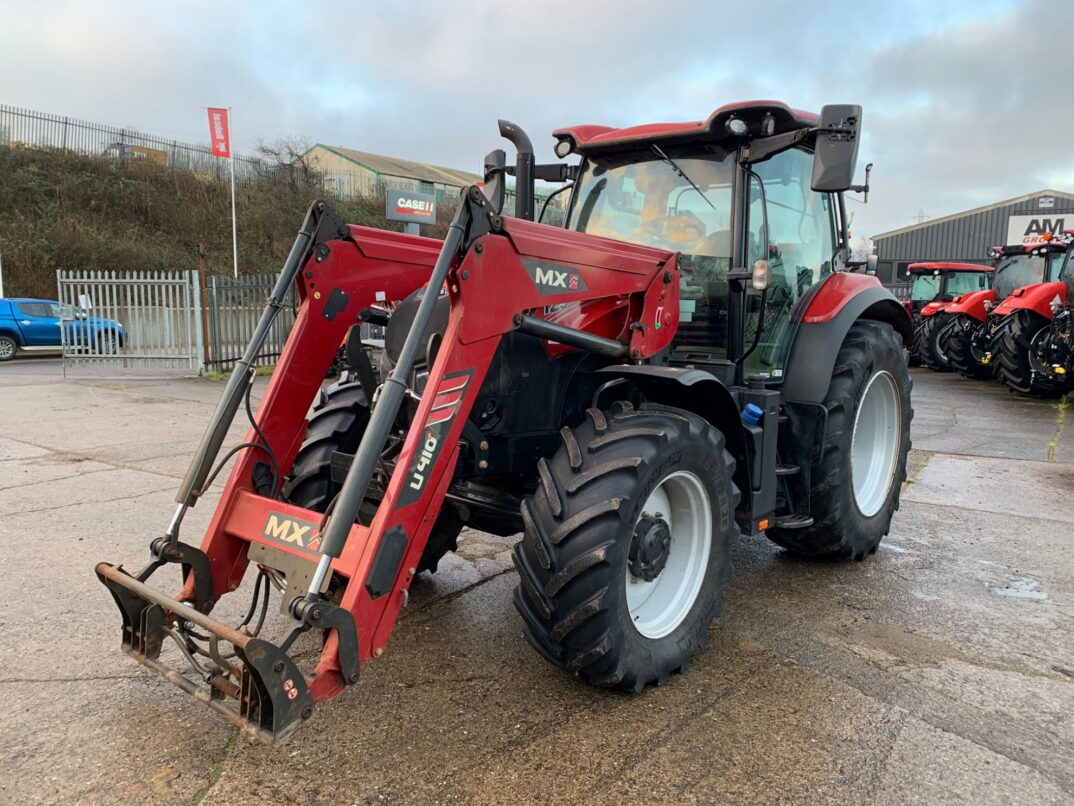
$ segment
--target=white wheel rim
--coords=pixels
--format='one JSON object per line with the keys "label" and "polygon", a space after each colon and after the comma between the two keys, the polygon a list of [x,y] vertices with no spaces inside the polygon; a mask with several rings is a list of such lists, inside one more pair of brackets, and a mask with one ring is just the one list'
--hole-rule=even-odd
{"label": "white wheel rim", "polygon": [[661,517],[668,525],[671,536],[670,550],[664,568],[653,580],[647,581],[633,576],[628,566],[625,570],[626,597],[631,621],[641,635],[650,639],[662,638],[675,630],[690,612],[700,592],[706,574],[712,542],[712,510],[708,495],[700,479],[691,472],[679,471],[664,478],[645,501],[639,521],[645,514]]}
{"label": "white wheel rim", "polygon": [[879,371],[869,379],[855,414],[851,450],[851,472],[855,504],[863,516],[872,517],[883,507],[892,486],[900,438],[901,406],[897,385],[892,375],[886,371]]}
{"label": "white wheel rim", "polygon": [[14,347],[13,343],[6,339],[0,341],[0,358],[7,358],[14,355]]}

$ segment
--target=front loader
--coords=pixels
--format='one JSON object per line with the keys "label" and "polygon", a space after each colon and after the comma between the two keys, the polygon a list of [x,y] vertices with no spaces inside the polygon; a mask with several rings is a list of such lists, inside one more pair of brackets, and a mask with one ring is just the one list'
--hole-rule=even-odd
{"label": "front loader", "polygon": [[[909,316],[876,279],[849,263],[843,192],[868,190],[852,184],[862,110],[854,105],[827,106],[819,117],[767,101],[723,106],[702,122],[628,127],[579,126],[555,132],[557,156],[578,155],[580,164],[536,165],[526,133],[505,121],[499,127],[518,152],[513,166],[499,150],[486,157],[485,186],[465,189],[444,242],[343,224],[322,201],[312,204],[249,347],[234,371],[176,498],[176,510],[141,571],[101,562],[95,569],[121,610],[125,651],[262,740],[284,741],[323,703],[357,682],[361,664],[381,656],[416,575],[434,569],[464,526],[521,538],[513,551],[519,579],[513,598],[528,642],[550,663],[592,684],[635,692],[663,682],[704,645],[731,573],[731,540],[763,534],[790,552],[807,557],[862,560],[876,550],[897,508],[910,442],[910,382],[903,348],[912,335]],[[248,400],[255,358],[291,285],[300,299],[296,322],[255,414]],[[356,370],[325,390],[321,384],[342,339],[364,321],[386,325],[382,379],[359,346],[347,352]],[[200,546],[180,539],[183,519],[231,455],[237,459]],[[533,222],[534,178],[574,183],[565,228]],[[213,618],[214,606],[253,573],[253,601],[236,627]],[[269,595],[277,596],[290,628],[273,641],[262,635]],[[218,460],[228,426],[241,406],[252,423],[246,439]],[[315,668],[306,671],[294,647],[304,633],[320,635],[324,644]],[[516,218],[501,214],[507,175],[516,177]],[[169,589],[156,572],[177,565],[182,581]]]}

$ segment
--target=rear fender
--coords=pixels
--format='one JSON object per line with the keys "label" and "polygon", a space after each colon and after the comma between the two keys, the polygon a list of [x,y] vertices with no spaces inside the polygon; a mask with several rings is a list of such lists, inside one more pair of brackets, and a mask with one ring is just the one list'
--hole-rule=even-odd
{"label": "rear fender", "polygon": [[783,387],[785,400],[808,403],[822,403],[826,396],[839,350],[851,326],[860,318],[881,321],[892,325],[908,346],[913,336],[911,319],[893,295],[873,276],[841,273],[829,277],[799,304],[802,308],[798,316],[800,323],[790,350]]}
{"label": "rear fender", "polygon": [[[730,391],[717,377],[701,369],[696,369],[647,365],[614,365],[600,369],[597,374],[610,381],[621,378],[633,385],[645,400],[690,411],[704,418],[724,434],[729,452],[736,458],[735,482],[742,493],[740,508],[749,507],[751,487],[746,444],[738,407]],[[605,395],[601,403],[605,405],[622,397]]]}
{"label": "rear fender", "polygon": [[985,302],[994,302],[996,298],[995,292],[991,290],[983,290],[962,295],[947,306],[946,313],[954,315],[967,315],[981,322],[985,321],[987,313],[985,306]]}
{"label": "rear fender", "polygon": [[995,309],[994,313],[998,316],[1002,316],[1022,310],[1030,310],[1050,321],[1053,317],[1051,302],[1058,297],[1060,305],[1065,304],[1067,296],[1067,285],[1062,282],[1051,282],[1027,286],[1017,289],[999,305]]}

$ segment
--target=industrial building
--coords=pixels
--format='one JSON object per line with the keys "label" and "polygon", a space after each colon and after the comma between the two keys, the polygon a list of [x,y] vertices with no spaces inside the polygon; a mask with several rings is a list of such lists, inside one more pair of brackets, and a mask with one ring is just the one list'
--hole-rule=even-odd
{"label": "industrial building", "polygon": [[873,236],[878,262],[877,275],[886,286],[909,283],[908,266],[915,261],[952,261],[978,263],[989,263],[987,253],[990,247],[1002,244],[1029,243],[1046,231],[1054,232],[1074,228],[1074,193],[1046,189],[985,206],[915,224]]}

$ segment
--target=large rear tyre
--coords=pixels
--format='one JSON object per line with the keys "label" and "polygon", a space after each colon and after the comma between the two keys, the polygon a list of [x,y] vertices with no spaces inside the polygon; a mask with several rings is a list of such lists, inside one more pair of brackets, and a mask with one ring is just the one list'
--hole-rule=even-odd
{"label": "large rear tyre", "polygon": [[646,404],[639,410],[620,402],[607,413],[591,408],[586,421],[575,429],[563,428],[563,445],[550,461],[539,460],[539,490],[522,501],[524,538],[513,550],[520,581],[513,598],[523,619],[526,638],[545,659],[592,684],[639,692],[649,683],[662,684],[672,672],[683,671],[690,657],[707,643],[708,625],[722,611],[722,592],[731,575],[730,548],[737,529],[733,515],[740,495],[732,481],[735,463],[720,432],[699,416],[682,410]]}
{"label": "large rear tyre", "polygon": [[974,318],[960,313],[944,331],[941,338],[941,347],[951,367],[966,379],[987,379],[992,377],[993,371],[991,366],[981,363],[984,358],[974,339],[976,331],[985,325]]}
{"label": "large rear tyre", "polygon": [[[309,420],[305,437],[283,489],[285,501],[323,514],[342,486],[331,479],[331,456],[335,451],[354,455],[368,424],[371,414],[360,382],[346,378],[320,391]],[[443,507],[434,525],[417,568],[421,571],[435,572],[439,561],[446,553],[457,549],[457,536],[464,525],[456,509],[448,505]],[[368,523],[377,508],[375,502],[368,502],[359,510],[359,521]]]}
{"label": "large rear tyre", "polygon": [[824,405],[828,411],[826,440],[822,448],[814,450],[810,481],[810,506],[814,524],[802,529],[769,529],[766,536],[782,547],[800,556],[859,561],[875,551],[890,528],[891,519],[899,507],[900,488],[906,477],[906,462],[911,443],[910,436],[912,383],[903,353],[901,339],[889,324],[861,319],[850,328],[838,355]]}
{"label": "large rear tyre", "polygon": [[951,372],[951,366],[940,342],[940,338],[946,325],[950,323],[950,315],[939,313],[923,318],[915,331],[913,353],[919,357],[922,364],[926,367],[935,371],[944,372]]}
{"label": "large rear tyre", "polygon": [[1006,316],[1000,321],[991,338],[989,345],[996,377],[1013,392],[1021,396],[1044,398],[1057,398],[1071,390],[1073,382],[1052,374],[1049,368],[1038,363],[1034,349],[1036,342],[1047,334],[1050,324],[1048,320],[1033,311],[1021,310]]}

